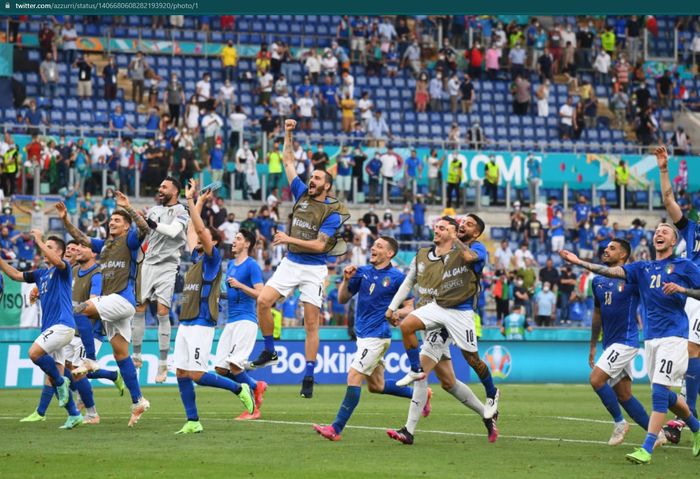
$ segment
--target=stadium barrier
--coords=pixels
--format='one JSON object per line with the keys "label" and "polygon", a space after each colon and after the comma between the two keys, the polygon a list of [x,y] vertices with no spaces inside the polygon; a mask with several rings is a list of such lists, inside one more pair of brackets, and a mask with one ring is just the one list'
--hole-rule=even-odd
{"label": "stadium barrier", "polygon": [[[588,364],[589,342],[585,331],[549,329],[528,334],[526,341],[509,341],[499,338],[497,331],[484,329],[484,338],[479,345],[481,356],[488,364],[497,383],[587,383],[590,372]],[[19,388],[40,387],[43,383],[43,372],[29,360],[28,351],[34,339],[40,332],[36,329],[24,329],[20,330],[0,329],[0,364],[4,365],[0,371],[0,388]],[[316,378],[319,384],[344,384],[356,347],[352,341],[327,339],[333,336],[344,336],[339,330],[332,332],[322,330],[321,345],[317,359]],[[284,339],[276,343],[280,360],[277,365],[254,372],[255,378],[274,384],[298,384],[305,368],[303,329],[299,328],[291,334],[296,340]],[[142,385],[154,386],[158,363],[158,343],[155,331],[148,331],[143,346],[144,367],[140,371],[140,381]],[[394,338],[385,358],[386,377],[399,378],[409,370],[409,364],[401,340]],[[452,347],[451,352],[457,377],[470,382],[478,381],[457,349]],[[634,381],[648,382],[642,348],[634,361],[633,376]],[[111,369],[117,368],[108,345],[101,349],[98,360],[101,367]],[[263,341],[258,341],[251,357],[256,357],[263,347]],[[220,331],[218,330],[209,361],[213,361]],[[171,373],[165,385],[176,385],[175,376]],[[108,381],[98,380],[93,384],[104,386],[112,386]],[[550,339],[558,336],[564,339],[554,340]],[[169,359],[172,364],[172,354]]]}

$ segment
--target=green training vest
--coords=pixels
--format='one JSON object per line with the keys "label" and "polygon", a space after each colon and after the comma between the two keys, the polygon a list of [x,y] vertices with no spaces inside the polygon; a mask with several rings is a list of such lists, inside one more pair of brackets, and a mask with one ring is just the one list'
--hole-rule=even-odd
{"label": "green training vest", "polygon": [[[304,240],[313,240],[317,239],[320,227],[327,218],[333,213],[338,213],[341,217],[341,223],[335,234],[329,238],[323,253],[335,256],[344,255],[347,251],[347,245],[338,232],[350,216],[344,205],[334,198],[330,198],[328,203],[315,200],[305,193],[293,207],[290,231],[289,235],[294,238]],[[288,250],[294,253],[314,253],[295,245],[289,245]]]}
{"label": "green training vest", "polygon": [[209,316],[208,320],[215,324],[218,322],[218,306],[220,295],[220,283],[222,275],[221,266],[213,281],[205,281],[203,277],[203,267],[204,259],[203,257],[188,270],[185,276],[182,297],[182,308],[180,316],[180,321],[194,320],[199,318],[203,301],[207,301],[209,308]]}
{"label": "green training vest", "polygon": [[90,297],[91,282],[94,275],[101,272],[99,265],[95,265],[88,273],[82,276],[79,276],[80,268],[73,268],[73,275],[72,298],[73,303],[78,304],[82,303],[88,300]]}
{"label": "green training vest", "polygon": [[131,275],[131,251],[127,244],[127,234],[119,237],[107,240],[100,254],[100,263],[103,275],[102,292],[103,296],[116,293],[120,293],[126,289]]}
{"label": "green training vest", "polygon": [[[429,248],[420,249],[416,258],[418,292],[421,296],[425,294],[432,296],[438,305],[445,308],[450,308],[461,304],[472,298],[477,299],[476,294],[479,288],[479,279],[470,264],[466,262],[455,246],[451,251],[442,257],[442,261],[431,261],[428,257]],[[436,266],[436,262],[440,267]],[[421,267],[423,270],[421,275]]]}

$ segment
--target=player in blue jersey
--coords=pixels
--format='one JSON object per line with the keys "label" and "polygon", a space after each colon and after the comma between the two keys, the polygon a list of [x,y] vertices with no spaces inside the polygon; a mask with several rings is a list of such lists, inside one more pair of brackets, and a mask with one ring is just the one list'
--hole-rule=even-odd
{"label": "player in blue jersey", "polygon": [[[102,289],[100,295],[74,306],[74,314],[83,314],[93,319],[100,319],[103,323],[105,331],[113,350],[113,354],[132,400],[131,416],[128,423],[129,428],[134,426],[140,418],[150,407],[149,401],[142,396],[135,367],[129,352],[132,330],[131,321],[135,313],[135,294],[136,258],[143,239],[149,230],[148,224],[131,206],[127,197],[122,192],[115,192],[118,209],[111,214],[109,224],[109,239],[105,240],[88,237],[70,222],[65,205],[61,203],[56,205],[57,212],[69,234],[79,243],[90,246],[93,251],[100,254],[100,262],[102,274]],[[132,228],[132,223],[136,224],[136,229]]]}
{"label": "player in blue jersey", "polygon": [[71,341],[75,333],[75,322],[73,317],[71,299],[71,264],[63,258],[66,248],[64,240],[54,236],[49,237],[45,244],[42,238],[43,233],[35,228],[31,232],[36,245],[44,256],[48,268],[40,268],[33,271],[22,273],[0,258],[0,269],[14,281],[37,284],[40,300],[45,307],[42,312],[41,323],[41,332],[30,348],[29,353],[30,358],[50,379],[51,384],[58,397],[59,406],[66,407],[69,417],[62,428],[69,429],[81,424],[83,419],[76,407],[69,388],[69,380],[63,376],[65,360],[64,349]]}
{"label": "player in blue jersey", "polygon": [[175,363],[178,386],[188,421],[176,434],[202,433],[203,428],[199,420],[195,396],[194,382],[201,386],[207,386],[227,390],[236,395],[251,415],[254,411],[254,401],[247,383],[239,384],[228,377],[208,372],[210,354],[218,317],[222,257],[218,248],[219,234],[215,228],[205,226],[201,216],[203,205],[214,196],[211,191],[206,191],[195,201],[196,182],[192,178],[186,190],[186,197],[191,213],[191,219],[187,233],[187,245],[193,253],[192,259],[193,263],[185,276],[183,291],[183,304],[179,319],[180,323],[175,340]]}
{"label": "player in blue jersey", "polygon": [[[697,221],[691,219],[684,215],[674,196],[673,190],[668,171],[668,153],[664,147],[659,147],[655,152],[660,173],[661,187],[663,202],[671,220],[679,231],[686,244],[686,257],[700,267],[700,227]],[[689,358],[685,381],[685,395],[687,403],[693,413],[697,418],[697,401],[700,390],[700,301],[688,296],[685,306],[685,311],[689,321],[688,344],[688,352]],[[667,438],[677,444],[680,440],[680,433],[684,425],[677,417],[664,428]]]}
{"label": "player in blue jersey", "polygon": [[700,455],[700,423],[690,411],[684,399],[676,395],[670,388],[680,386],[686,372],[688,361],[687,339],[688,333],[688,320],[684,308],[687,297],[700,298],[700,268],[689,260],[672,256],[674,249],[679,240],[678,230],[671,224],[661,223],[655,230],[653,241],[657,259],[653,261],[642,261],[622,266],[609,267],[582,261],[572,253],[562,249],[560,254],[564,260],[610,278],[624,279],[627,283],[638,286],[644,313],[645,362],[652,387],[652,409],[646,438],[642,446],[626,456],[629,461],[643,464],[650,463],[653,449],[663,425],[668,409],[684,420],[693,433],[693,455]]}
{"label": "player in blue jersey", "polygon": [[224,279],[228,303],[228,314],[227,323],[220,336],[216,352],[215,369],[217,373],[239,383],[249,385],[254,394],[255,408],[253,413],[244,412],[236,419],[243,420],[260,418],[260,408],[267,385],[265,381],[256,381],[245,372],[245,364],[254,348],[258,330],[256,311],[256,300],[263,287],[262,269],[251,256],[256,243],[256,235],[248,229],[241,229],[236,235],[231,248],[232,259],[228,263]]}
{"label": "player in blue jersey", "polygon": [[[635,284],[627,284],[624,280],[596,276],[593,280],[592,284],[595,307],[592,321],[589,360],[591,369],[590,384],[615,421],[614,430],[608,442],[612,447],[621,444],[630,427],[621,414],[620,404],[632,419],[646,431],[648,427],[649,417],[643,406],[632,394],[631,387],[633,362],[638,352],[639,342],[639,333],[637,317],[639,302],[639,291]],[[627,240],[613,239],[605,249],[601,258],[604,264],[610,267],[623,266],[630,257],[631,248]],[[597,344],[602,329],[603,352],[598,361],[594,362]]]}
{"label": "player in blue jersey", "polygon": [[[383,358],[391,343],[391,333],[390,326],[385,317],[385,311],[405,278],[404,273],[392,266],[391,261],[398,252],[398,243],[391,237],[382,236],[376,240],[370,251],[370,265],[359,267],[352,265],[346,267],[343,272],[343,280],[338,289],[338,298],[340,303],[345,304],[357,293],[358,300],[355,318],[355,325],[357,337],[357,349],[348,373],[346,393],[335,420],[331,425],[313,425],[314,430],[323,437],[332,441],[338,441],[345,426],[359,402],[362,383],[366,380],[369,392],[411,398],[413,394],[413,388],[396,386],[396,381],[384,380]],[[421,412],[426,416],[431,412],[429,398]],[[404,300],[404,306],[412,305],[412,299]]]}
{"label": "player in blue jersey", "polygon": [[275,364],[278,360],[274,345],[273,333],[274,327],[271,310],[273,306],[281,297],[286,297],[297,288],[301,291],[300,300],[304,304],[305,349],[306,365],[301,391],[301,397],[311,398],[313,394],[314,373],[319,345],[319,326],[323,301],[324,284],[328,274],[326,263],[329,254],[346,254],[347,247],[343,241],[337,237],[338,230],[348,218],[347,210],[334,198],[329,196],[333,181],[332,175],[324,170],[314,170],[306,186],[297,175],[292,133],[297,123],[293,120],[286,120],[283,159],[284,168],[294,200],[290,229],[287,233],[279,232],[275,234],[272,245],[286,245],[289,249],[287,254],[261,292],[257,300],[257,311],[264,340],[264,349],[256,360],[248,365],[252,369]]}

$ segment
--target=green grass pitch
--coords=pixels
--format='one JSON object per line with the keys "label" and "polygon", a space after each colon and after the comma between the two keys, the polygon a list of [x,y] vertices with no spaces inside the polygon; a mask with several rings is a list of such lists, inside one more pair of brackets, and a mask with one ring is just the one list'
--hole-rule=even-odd
{"label": "green grass pitch", "polygon": [[[387,438],[384,429],[403,426],[408,406],[408,400],[362,392],[362,398],[340,442],[328,442],[311,429],[311,423],[331,423],[345,391],[343,386],[316,385],[313,400],[299,399],[297,386],[271,386],[266,394],[261,421],[241,422],[232,419],[243,411],[240,402],[229,393],[202,387],[196,389],[203,434],[179,436],[173,434],[186,422],[177,389],[170,387],[144,389],[144,394],[151,402],[151,409],[134,429],[128,429],[129,403],[127,397],[118,397],[114,389],[97,388],[95,396],[102,423],[66,431],[58,429],[66,417],[53,401],[44,423],[18,423],[19,419],[32,412],[38,401],[40,390],[1,390],[0,478],[6,479],[15,477],[126,478],[214,477],[223,478],[379,478],[552,477],[681,478],[698,477],[700,458],[691,457],[689,432],[685,430],[680,446],[667,446],[655,452],[651,466],[636,466],[626,462],[624,456],[640,444],[645,432],[633,425],[622,447],[609,447],[606,443],[613,428],[606,411],[588,385],[507,385],[502,386],[499,426],[501,436],[495,444],[488,444],[482,420],[435,385],[432,415],[420,421],[414,446],[404,446]],[[636,385],[636,394],[648,408],[650,394],[647,386]],[[471,384],[481,398],[484,392],[480,384]]]}

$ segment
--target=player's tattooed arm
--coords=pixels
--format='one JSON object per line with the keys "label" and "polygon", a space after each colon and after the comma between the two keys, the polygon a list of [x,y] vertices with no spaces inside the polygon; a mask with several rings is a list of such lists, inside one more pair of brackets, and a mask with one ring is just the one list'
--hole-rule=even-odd
{"label": "player's tattooed arm", "polygon": [[669,282],[667,283],[663,283],[663,292],[668,295],[679,293],[687,296],[700,301],[700,289],[696,288],[686,288],[679,285],[675,283]]}
{"label": "player's tattooed arm", "polygon": [[61,202],[55,205],[58,216],[63,222],[65,228],[68,233],[78,242],[86,246],[91,246],[91,242],[88,236],[86,235],[70,222],[69,216],[66,208],[64,203]]}
{"label": "player's tattooed arm", "polygon": [[465,261],[470,262],[475,262],[479,260],[478,254],[471,249],[463,242],[459,239],[457,237],[454,241],[454,243],[457,248],[463,255]]}
{"label": "player's tattooed arm", "polygon": [[660,178],[662,197],[665,208],[669,214],[671,220],[675,223],[679,222],[683,217],[682,211],[675,198],[669,174],[668,165],[668,153],[665,147],[659,146],[655,151],[658,166],[660,173]]}
{"label": "player's tattooed arm", "polygon": [[150,228],[147,222],[139,212],[138,212],[131,206],[127,196],[118,190],[115,191],[116,203],[119,207],[126,211],[135,223],[137,227],[139,238],[143,238],[150,232]]}
{"label": "player's tattooed arm", "polygon": [[561,250],[560,255],[564,261],[572,264],[577,265],[594,273],[611,278],[626,279],[626,272],[622,266],[609,267],[604,265],[587,262],[580,259],[573,253],[566,250]]}
{"label": "player's tattooed arm", "polygon": [[312,254],[319,254],[325,251],[330,237],[327,233],[319,232],[317,238],[312,240],[304,240],[292,237],[283,232],[277,232],[274,237],[272,244],[273,246],[282,245],[294,245],[299,247]]}

